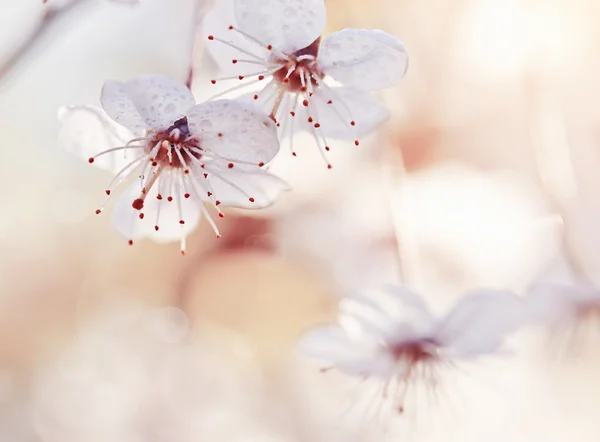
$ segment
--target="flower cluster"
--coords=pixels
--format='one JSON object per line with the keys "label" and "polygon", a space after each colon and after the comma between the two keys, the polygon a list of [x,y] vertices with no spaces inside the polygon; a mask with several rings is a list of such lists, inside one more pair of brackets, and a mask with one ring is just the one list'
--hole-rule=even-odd
{"label": "flower cluster", "polygon": [[[197,105],[188,86],[163,76],[144,76],[125,82],[108,81],[101,92],[102,110],[87,106],[64,107],[58,114],[62,123],[61,139],[66,148],[115,175],[105,189],[107,199],[96,211],[101,214],[106,203],[124,181],[131,181],[117,202],[112,218],[114,226],[132,244],[136,239],[148,237],[160,242],[179,240],[184,254],[186,238],[204,215],[219,238],[219,230],[204,202],[213,207],[219,217],[224,217],[219,207],[228,206],[255,209],[271,206],[287,185],[264,169],[279,151],[279,139],[288,134],[292,141],[295,129],[309,129],[323,154],[330,148],[326,137],[351,138],[359,146],[358,137],[371,131],[386,119],[388,111],[367,92],[395,85],[407,71],[407,56],[401,41],[381,31],[343,30],[321,39],[325,26],[325,6],[323,0],[313,0],[286,4],[273,0],[257,2],[220,0],[206,17],[205,31],[217,26],[207,39],[222,46],[208,46],[216,59],[235,71],[235,79],[255,78],[249,84],[267,82],[266,86],[248,96],[240,96],[235,100],[214,98]],[[247,66],[260,70],[249,74]]]}
{"label": "flower cluster", "polygon": [[[204,217],[219,238],[218,218],[225,217],[220,208],[262,209],[272,205],[289,186],[267,170],[280,151],[280,141],[287,137],[292,155],[298,155],[294,146],[295,133],[304,131],[311,135],[327,166],[332,167],[327,158],[331,139],[347,140],[360,147],[360,138],[372,132],[388,118],[388,111],[370,93],[395,86],[407,72],[408,58],[401,40],[380,30],[346,29],[325,36],[326,19],[325,0],[217,0],[201,26],[206,45],[223,76],[212,79],[205,87],[218,89],[208,101],[197,104],[190,87],[195,73],[191,67],[185,84],[161,75],[143,75],[128,81],[107,81],[101,91],[101,108],[90,106],[71,106],[60,108],[61,142],[67,150],[114,175],[104,190],[105,200],[95,212],[101,214],[109,200],[120,192],[111,216],[115,228],[132,244],[141,237],[161,242],[179,241],[184,255],[188,236]],[[402,285],[373,289],[363,289],[340,300],[338,324],[318,327],[301,338],[299,346],[307,354],[326,362],[322,372],[335,369],[347,375],[378,380],[382,397],[392,401],[394,410],[403,412],[410,387],[418,382],[435,389],[441,370],[468,361],[499,353],[509,336],[524,324],[540,321],[556,332],[565,329],[576,330],[590,317],[597,321],[600,310],[600,291],[589,283],[573,286],[537,285],[523,298],[507,292],[483,291],[464,296],[445,316],[434,316],[423,298]],[[362,259],[360,267],[374,266],[373,259]],[[381,235],[373,235],[366,241],[372,246]],[[347,231],[341,230],[344,245],[349,244]],[[134,0],[111,0],[120,3],[138,3]],[[197,23],[194,15],[192,29],[195,36]],[[237,83],[220,89],[221,83]]]}

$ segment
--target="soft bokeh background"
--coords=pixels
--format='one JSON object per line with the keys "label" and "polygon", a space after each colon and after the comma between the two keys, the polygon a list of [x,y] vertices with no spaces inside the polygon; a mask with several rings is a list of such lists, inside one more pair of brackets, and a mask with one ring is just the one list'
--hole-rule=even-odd
{"label": "soft bokeh background", "polygon": [[[131,247],[111,229],[107,216],[94,216],[109,177],[62,151],[57,142],[56,108],[64,104],[98,104],[100,88],[106,79],[125,79],[144,73],[158,73],[186,79],[193,0],[145,0],[138,8],[92,0],[45,36],[41,45],[0,84],[0,436],[1,441],[225,441],[296,441],[437,440],[597,441],[600,436],[599,340],[576,357],[551,357],[544,334],[527,329],[514,338],[512,354],[479,364],[445,383],[435,401],[417,403],[410,417],[352,420],[340,416],[353,396],[352,381],[324,373],[296,353],[293,342],[311,325],[335,319],[335,301],[347,291],[403,278],[441,313],[469,289],[500,288],[522,292],[533,281],[567,275],[560,241],[565,227],[570,251],[593,279],[600,265],[598,224],[599,146],[600,4],[594,0],[328,0],[328,32],[345,27],[381,28],[402,38],[412,61],[407,75],[398,87],[380,94],[393,113],[390,122],[358,147],[337,142],[328,171],[309,141],[294,159],[284,148],[272,168],[295,187],[272,208],[261,213],[230,211],[222,224],[223,239],[216,241],[206,224],[191,236],[188,256],[181,258],[177,244],[163,246],[144,241]],[[44,7],[38,0],[0,0],[0,61],[35,24]],[[199,98],[208,96],[211,61],[203,58],[200,40],[196,49],[199,75],[193,89]]]}

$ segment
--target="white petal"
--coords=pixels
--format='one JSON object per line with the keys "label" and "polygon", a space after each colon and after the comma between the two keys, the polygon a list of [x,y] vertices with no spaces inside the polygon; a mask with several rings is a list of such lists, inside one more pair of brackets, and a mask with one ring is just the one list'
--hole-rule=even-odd
{"label": "white petal", "polygon": [[313,96],[312,101],[317,109],[308,108],[314,120],[320,124],[320,130],[324,136],[341,139],[348,139],[352,140],[363,137],[373,131],[389,117],[389,110],[367,93],[344,87],[336,87],[329,89],[320,88]]}
{"label": "white petal", "polygon": [[553,326],[566,325],[572,321],[576,320],[577,310],[581,306],[593,301],[600,302],[600,293],[596,290],[585,285],[572,286],[560,284],[545,283],[535,285],[529,292],[526,300],[528,309],[531,314],[533,321]]}
{"label": "white petal", "polygon": [[324,0],[288,0],[284,1],[278,0],[234,0],[235,15],[237,24],[242,30],[265,45],[271,45],[278,50],[288,53],[307,47],[317,39],[323,33],[326,23],[326,13]]}
{"label": "white petal", "polygon": [[[233,0],[218,0],[206,15],[203,21],[202,33],[206,43],[205,47],[217,64],[221,72],[227,76],[244,75],[261,70],[261,66],[251,63],[232,63],[232,60],[242,59],[255,61],[264,60],[265,66],[269,64],[270,52],[266,49],[248,39],[238,32],[229,28],[235,23]],[[222,43],[220,39],[229,42],[232,46]],[[208,41],[209,35],[215,38]],[[249,52],[252,56],[244,53],[243,51]]]}
{"label": "white petal", "polygon": [[327,365],[324,369],[332,366],[347,374],[356,376],[381,374],[391,367],[391,363],[382,365],[382,361],[387,360],[384,353],[379,351],[377,347],[358,340],[351,340],[339,327],[329,326],[322,326],[308,333],[302,337],[298,344],[300,351],[308,356],[321,360]]}
{"label": "white petal", "polygon": [[104,109],[115,121],[133,130],[142,130],[149,127],[155,130],[166,130],[176,121],[182,118],[195,103],[194,97],[186,86],[168,77],[160,76],[142,76],[126,82],[107,81],[102,90],[101,102]]}
{"label": "white petal", "polygon": [[[224,206],[228,206],[249,209],[260,209],[268,207],[275,203],[280,194],[284,191],[290,190],[289,185],[278,177],[262,169],[250,170],[245,171],[225,168],[217,164],[210,163],[206,163],[204,169],[208,174],[208,178],[215,198]],[[252,197],[253,201],[249,201]]]}
{"label": "white petal", "polygon": [[385,32],[378,30],[345,29],[325,37],[321,45],[318,60],[320,69],[328,75],[347,86],[366,91],[382,89],[396,85],[405,74],[408,66],[408,56],[401,41]]}
{"label": "white petal", "polygon": [[[183,191],[177,192],[167,192],[169,178],[166,172],[162,174],[145,200],[143,209],[139,211],[132,207],[133,201],[141,196],[141,186],[138,179],[134,182],[119,196],[112,213],[111,221],[116,230],[127,239],[133,240],[148,238],[160,243],[165,243],[177,241],[191,233],[197,226],[201,218],[201,206],[202,202],[192,197],[187,199],[183,197]],[[163,197],[162,201],[156,198],[159,189],[165,189],[161,191]],[[160,210],[160,215],[158,223],[159,228],[158,232],[155,228]],[[169,202],[166,197],[170,195],[173,196],[173,201]],[[144,218],[140,219],[139,214],[144,213]],[[179,210],[178,199],[181,204],[181,211]],[[185,220],[185,224],[180,224],[181,219]]]}
{"label": "white petal", "polygon": [[[125,128],[113,122],[103,110],[90,106],[66,106],[59,109],[58,118],[61,125],[59,135],[59,143],[69,152],[74,154],[87,161],[91,157],[105,150],[125,145],[129,141],[134,138],[134,134]],[[116,173],[143,152],[138,149],[127,149],[100,156],[93,162],[94,166]]]}
{"label": "white petal", "polygon": [[194,106],[187,115],[190,132],[199,138],[201,147],[215,154],[225,160],[246,162],[255,165],[270,162],[279,151],[279,144],[276,127],[272,120],[261,110],[249,104],[228,100],[217,100],[207,102]]}
{"label": "white petal", "polygon": [[382,336],[375,336],[387,340],[391,339],[395,341],[428,335],[432,332],[437,320],[431,313],[421,296],[420,296],[403,286],[388,285],[381,288],[367,290],[363,290],[356,294],[349,297],[352,302],[343,301],[340,305],[340,323],[347,324],[346,316],[360,322],[366,333],[369,329]]}
{"label": "white petal", "polygon": [[529,317],[524,301],[516,296],[507,292],[481,292],[466,296],[458,302],[442,321],[437,333],[437,339],[447,346],[453,356],[468,357],[497,352],[505,337],[525,323]]}

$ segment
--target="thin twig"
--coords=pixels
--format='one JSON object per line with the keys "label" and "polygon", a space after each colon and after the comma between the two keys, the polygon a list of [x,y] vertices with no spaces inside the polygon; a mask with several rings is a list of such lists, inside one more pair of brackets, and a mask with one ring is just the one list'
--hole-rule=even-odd
{"label": "thin twig", "polygon": [[48,7],[41,16],[36,26],[30,31],[7,57],[3,57],[3,61],[0,61],[0,82],[24,60],[48,32],[52,28],[56,26],[62,18],[67,16],[78,7],[92,0],[73,0],[66,4],[61,6],[52,6]]}
{"label": "thin twig", "polygon": [[419,246],[414,230],[407,217],[402,217],[407,200],[410,201],[410,186],[408,174],[405,167],[403,155],[401,149],[397,159],[388,149],[388,153],[383,155],[383,170],[388,179],[389,196],[388,198],[397,249],[397,256],[401,282],[414,288],[420,285],[422,276],[420,266],[421,259]]}

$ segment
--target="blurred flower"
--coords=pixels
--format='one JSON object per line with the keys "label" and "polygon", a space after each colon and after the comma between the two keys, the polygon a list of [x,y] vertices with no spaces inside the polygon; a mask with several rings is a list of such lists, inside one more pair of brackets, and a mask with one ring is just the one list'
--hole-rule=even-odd
{"label": "blurred flower", "polygon": [[497,353],[507,335],[522,325],[527,316],[524,303],[517,297],[506,292],[479,292],[465,297],[443,317],[435,317],[421,297],[401,286],[390,286],[382,290],[360,292],[343,300],[340,304],[339,326],[323,326],[307,334],[300,342],[300,346],[306,353],[331,364],[322,370],[336,369],[344,373],[355,376],[380,379],[382,399],[391,398],[393,407],[400,412],[404,412],[404,402],[410,385],[422,380],[429,388],[436,388],[440,369],[452,367],[455,363]]}
{"label": "blurred flower", "polygon": [[352,140],[359,146],[358,138],[374,130],[388,115],[387,109],[371,97],[368,92],[393,87],[404,76],[408,65],[408,58],[401,40],[379,30],[345,29],[330,35],[321,41],[321,35],[325,28],[326,16],[325,6],[323,0],[312,0],[291,4],[273,0],[264,0],[259,3],[236,0],[220,0],[205,19],[205,29],[209,41],[221,43],[208,45],[208,49],[222,70],[232,76],[211,81],[254,79],[222,92],[218,96],[266,81],[265,87],[248,95],[248,99],[256,101],[267,111],[280,129],[280,136],[290,136],[290,147],[294,155],[293,138],[296,128],[310,132],[325,159],[325,152],[330,150],[326,137]]}
{"label": "blurred flower", "polygon": [[[219,204],[256,209],[270,206],[287,184],[260,168],[277,154],[279,147],[275,125],[257,109],[249,105],[227,100],[219,100],[196,105],[193,96],[187,87],[166,77],[156,76],[143,76],[125,83],[110,81],[104,85],[101,100],[107,115],[122,126],[115,125],[102,111],[89,107],[62,108],[59,115],[62,124],[61,141],[69,151],[86,158],[91,163],[116,174],[106,189],[107,200],[95,213],[100,213],[116,187],[129,177],[139,174],[139,179],[130,184],[117,202],[112,219],[115,228],[132,243],[136,238],[149,237],[159,242],[181,241],[181,251],[185,252],[185,238],[196,226],[204,214],[219,237],[219,231],[202,201],[211,203],[222,218]],[[147,198],[153,188],[156,197]]]}
{"label": "blurred flower", "polygon": [[[341,293],[354,289],[364,288],[383,282],[398,282],[398,254],[389,205],[389,186],[380,167],[369,165],[367,158],[353,167],[332,186],[328,187],[323,186],[319,195],[313,195],[308,201],[278,216],[273,224],[277,246],[284,255],[307,264],[327,283],[333,283],[335,290]],[[352,179],[360,173],[361,180]],[[335,173],[340,172],[337,167]]]}

